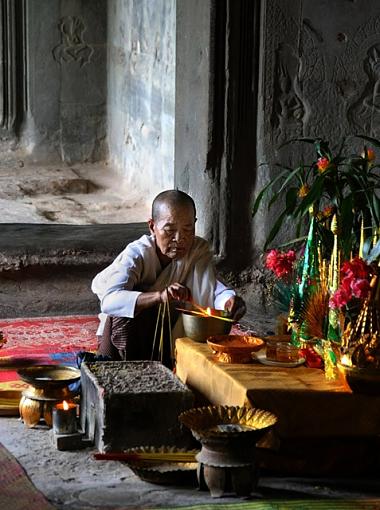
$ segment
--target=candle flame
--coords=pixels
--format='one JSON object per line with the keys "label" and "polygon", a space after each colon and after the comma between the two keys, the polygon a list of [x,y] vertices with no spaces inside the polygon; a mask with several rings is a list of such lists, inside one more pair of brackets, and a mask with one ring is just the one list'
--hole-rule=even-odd
{"label": "candle flame", "polygon": [[67,401],[65,399],[63,402],[63,410],[68,411],[69,409],[69,405]]}
{"label": "candle flame", "polygon": [[341,357],[341,363],[344,365],[348,366],[352,366],[352,362],[349,356],[345,354]]}

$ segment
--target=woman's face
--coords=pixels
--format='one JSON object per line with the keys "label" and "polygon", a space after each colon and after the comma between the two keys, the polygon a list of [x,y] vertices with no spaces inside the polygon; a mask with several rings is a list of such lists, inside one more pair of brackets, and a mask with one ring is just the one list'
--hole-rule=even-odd
{"label": "woman's face", "polygon": [[165,203],[161,205],[158,218],[156,220],[150,219],[148,223],[151,233],[155,235],[157,250],[158,255],[172,260],[176,259],[180,259],[188,253],[192,246],[195,234],[195,223],[196,219],[194,215],[194,209],[190,205],[178,206],[173,206]]}

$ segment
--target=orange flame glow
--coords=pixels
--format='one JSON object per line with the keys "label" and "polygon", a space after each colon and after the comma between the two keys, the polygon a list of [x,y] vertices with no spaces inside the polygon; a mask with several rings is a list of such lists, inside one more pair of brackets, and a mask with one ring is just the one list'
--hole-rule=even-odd
{"label": "orange flame glow", "polygon": [[348,366],[352,366],[352,362],[350,357],[348,355],[344,354],[341,358],[341,363],[344,365]]}
{"label": "orange flame glow", "polygon": [[207,307],[206,312],[207,315],[211,316],[212,314],[211,308],[209,307]]}
{"label": "orange flame glow", "polygon": [[63,410],[67,411],[69,410],[69,406],[68,402],[64,400],[63,403]]}

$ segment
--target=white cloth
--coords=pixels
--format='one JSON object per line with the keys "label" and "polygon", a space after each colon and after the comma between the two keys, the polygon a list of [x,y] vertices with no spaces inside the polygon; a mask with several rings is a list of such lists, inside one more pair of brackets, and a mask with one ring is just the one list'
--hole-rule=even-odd
{"label": "white cloth", "polygon": [[129,244],[115,259],[112,264],[99,273],[92,282],[92,291],[99,296],[102,312],[99,316],[101,322],[97,334],[102,335],[105,320],[107,315],[119,317],[134,317],[136,301],[140,293],[155,290],[162,290],[172,283],[177,282],[187,286],[190,290],[194,301],[203,307],[209,306],[218,309],[223,309],[226,302],[231,296],[235,295],[234,291],[216,279],[214,267],[212,260],[212,253],[207,242],[201,238],[196,236],[191,249],[186,256],[178,260],[174,260],[162,270],[156,251],[154,236],[143,235],[141,238]]}

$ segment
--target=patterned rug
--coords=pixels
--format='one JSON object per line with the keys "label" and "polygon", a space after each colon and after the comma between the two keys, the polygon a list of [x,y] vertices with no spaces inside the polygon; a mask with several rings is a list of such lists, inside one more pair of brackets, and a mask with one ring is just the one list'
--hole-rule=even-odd
{"label": "patterned rug", "polygon": [[[305,499],[301,500],[270,500],[246,502],[242,503],[241,502],[229,504],[218,503],[214,503],[180,507],[160,507],[160,510],[380,510],[380,499],[375,499],[367,500],[362,499],[350,500],[338,500],[334,499],[318,500]],[[155,510],[153,509],[145,509],[148,510]]]}
{"label": "patterned rug", "polygon": [[20,380],[17,372],[17,368],[34,364],[47,363],[71,365],[76,365],[76,356],[79,351],[94,351],[97,347],[96,331],[99,319],[95,316],[63,316],[57,317],[6,319],[0,320],[0,330],[4,335],[6,342],[0,350],[0,414],[18,415],[18,403],[22,392],[28,385]]}
{"label": "patterned rug", "polygon": [[41,492],[39,492],[29,479],[21,466],[5,447],[0,442],[0,509],[7,510],[53,510],[55,507],[48,502]]}

